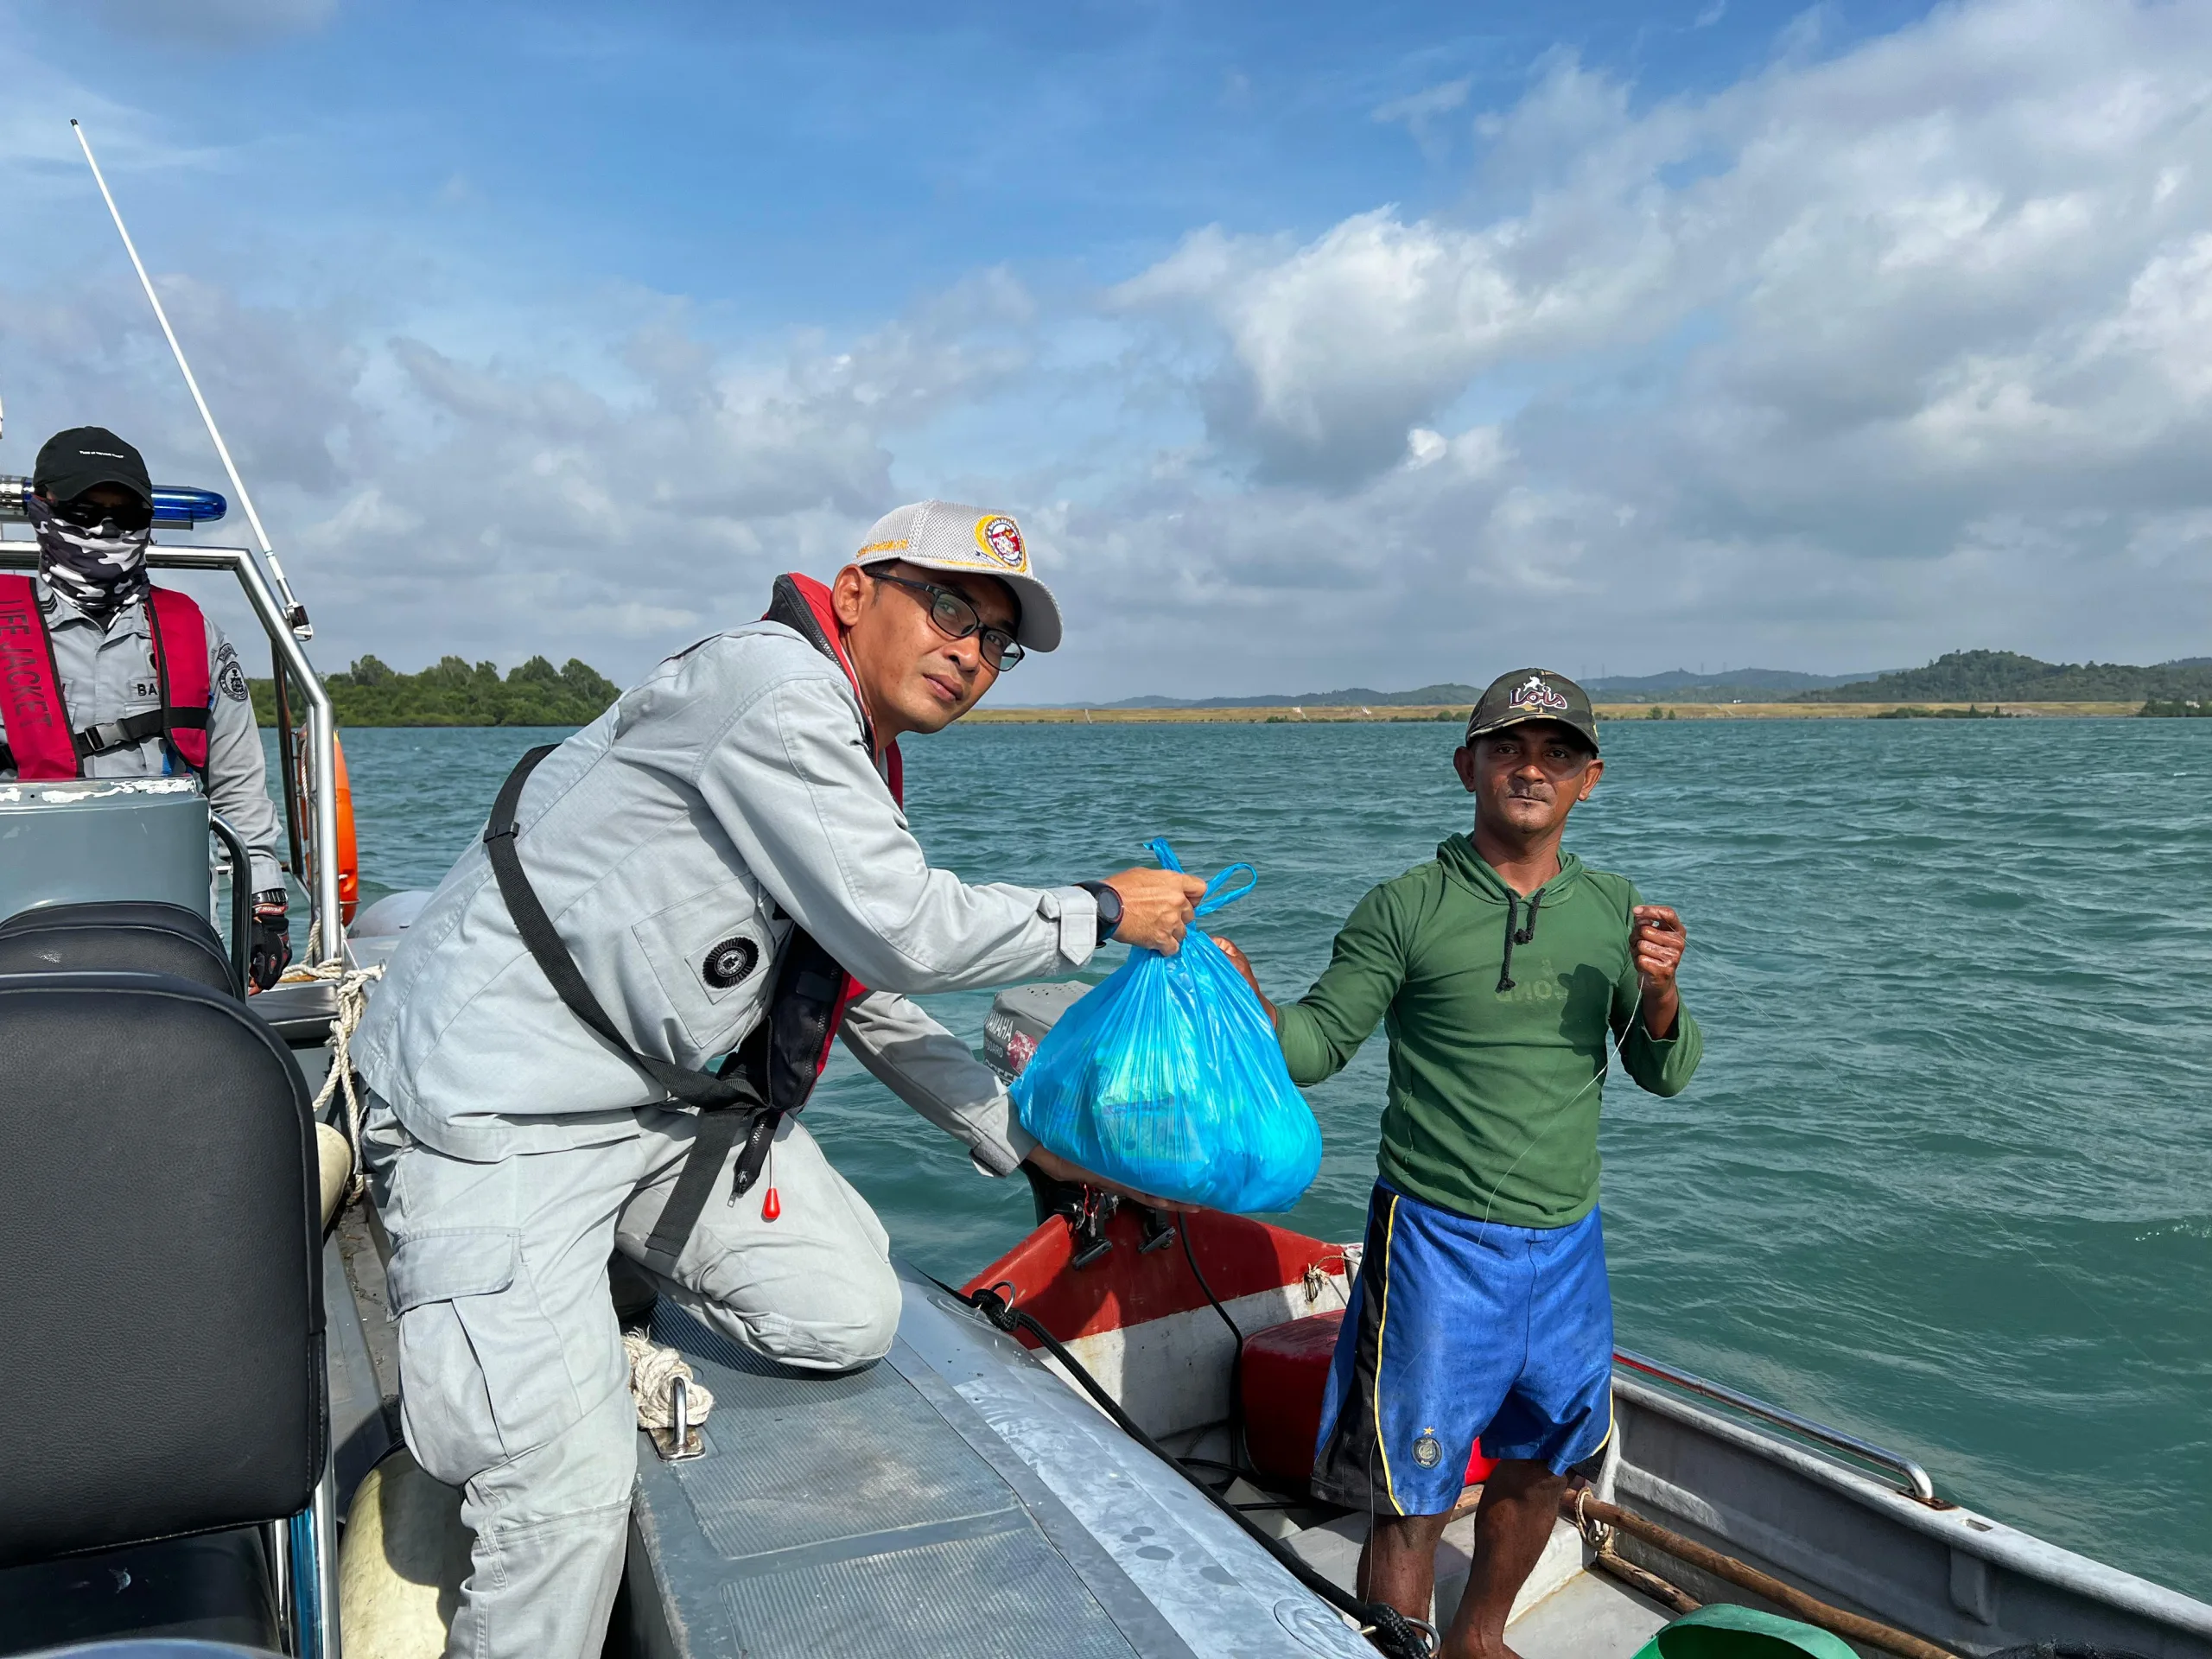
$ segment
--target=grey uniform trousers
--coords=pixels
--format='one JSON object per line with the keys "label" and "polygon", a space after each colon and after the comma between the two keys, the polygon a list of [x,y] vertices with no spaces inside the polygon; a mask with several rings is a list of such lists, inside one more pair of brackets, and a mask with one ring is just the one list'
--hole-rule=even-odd
{"label": "grey uniform trousers", "polygon": [[578,1132],[579,1144],[473,1163],[416,1141],[381,1101],[373,1101],[365,1131],[375,1202],[393,1245],[388,1284],[398,1328],[404,1440],[426,1471],[463,1490],[462,1518],[474,1534],[473,1566],[450,1630],[448,1659],[598,1659],[621,1571],[639,1440],[607,1266],[614,1249],[638,1262],[663,1294],[753,1352],[791,1366],[831,1373],[868,1364],[889,1351],[898,1322],[899,1294],[882,1225],[802,1127],[787,1118],[777,1135],[771,1170],[782,1209],[773,1223],[760,1216],[767,1178],[733,1205],[727,1164],[671,1279],[644,1267],[645,1247],[677,1179],[696,1123],[690,1114],[658,1108]]}

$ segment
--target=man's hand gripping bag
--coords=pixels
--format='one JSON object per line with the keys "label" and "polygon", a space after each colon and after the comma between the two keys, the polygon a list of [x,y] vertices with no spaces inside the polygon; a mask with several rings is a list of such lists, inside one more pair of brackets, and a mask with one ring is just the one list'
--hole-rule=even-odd
{"label": "man's hand gripping bag", "polygon": [[[1322,1143],[1316,1121],[1287,1073],[1272,1022],[1250,987],[1211,939],[1194,928],[1172,958],[1135,946],[1122,967],[1064,1013],[1011,1089],[1020,1121],[1046,1148],[1119,1184],[1166,1198],[1237,1212],[1280,1211],[1294,1205],[1318,1174]],[[1220,872],[1194,909],[1203,918],[1252,889],[1256,879],[1249,864]],[[1166,842],[1147,843],[1166,868],[1182,869]]]}

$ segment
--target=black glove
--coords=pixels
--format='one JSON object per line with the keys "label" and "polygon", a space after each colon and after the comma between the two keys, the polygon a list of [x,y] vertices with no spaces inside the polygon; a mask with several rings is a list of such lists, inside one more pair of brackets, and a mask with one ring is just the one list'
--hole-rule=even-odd
{"label": "black glove", "polygon": [[291,959],[286,910],[288,899],[284,889],[277,888],[256,893],[253,898],[253,918],[249,969],[250,982],[257,990],[264,990],[275,984]]}

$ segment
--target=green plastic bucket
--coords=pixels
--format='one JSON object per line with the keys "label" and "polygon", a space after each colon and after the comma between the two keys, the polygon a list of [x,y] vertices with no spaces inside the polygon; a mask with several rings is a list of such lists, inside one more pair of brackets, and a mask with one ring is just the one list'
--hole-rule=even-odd
{"label": "green plastic bucket", "polygon": [[1715,1604],[1676,1620],[1657,1633],[1635,1659],[1859,1659],[1854,1650],[1838,1637],[1814,1626],[1739,1605]]}

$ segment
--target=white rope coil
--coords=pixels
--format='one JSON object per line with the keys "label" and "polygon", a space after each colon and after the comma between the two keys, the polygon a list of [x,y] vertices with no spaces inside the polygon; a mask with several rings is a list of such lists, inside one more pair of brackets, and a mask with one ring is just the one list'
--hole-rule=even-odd
{"label": "white rope coil", "polygon": [[334,1097],[342,1093],[345,1107],[345,1132],[352,1152],[353,1166],[343,1202],[354,1203],[366,1188],[365,1161],[361,1125],[361,1109],[355,1074],[350,1060],[350,1041],[365,1011],[367,986],[383,976],[383,963],[363,969],[348,968],[340,961],[315,962],[319,921],[311,930],[308,954],[313,965],[295,968],[284,975],[279,983],[328,982],[334,984],[335,1007],[327,1043],[331,1057],[327,1072],[312,1106],[317,1119]]}
{"label": "white rope coil", "polygon": [[680,1377],[685,1384],[688,1428],[696,1431],[707,1417],[714,1403],[710,1392],[699,1383],[691,1367],[677,1350],[655,1344],[641,1332],[625,1332],[622,1341],[630,1368],[630,1385],[639,1427],[649,1431],[664,1452],[672,1446],[674,1428],[673,1382]]}

